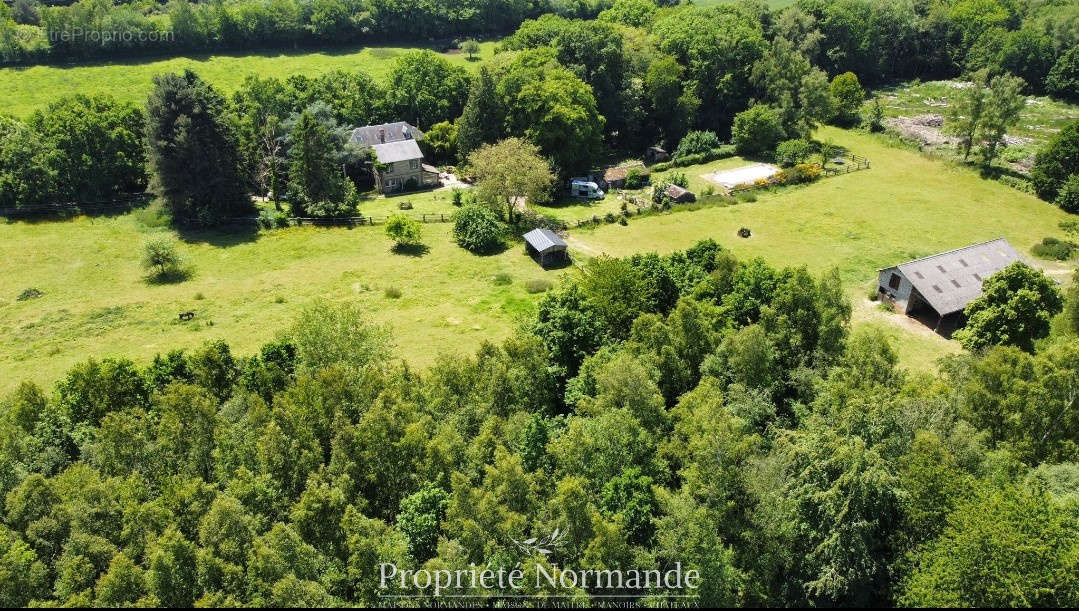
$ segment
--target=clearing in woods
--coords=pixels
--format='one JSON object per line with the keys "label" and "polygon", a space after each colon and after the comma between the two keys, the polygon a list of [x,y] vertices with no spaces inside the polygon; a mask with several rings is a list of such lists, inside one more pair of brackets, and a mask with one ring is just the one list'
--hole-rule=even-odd
{"label": "clearing in woods", "polygon": [[[27,379],[50,384],[72,365],[88,357],[125,356],[145,364],[157,351],[196,346],[210,339],[226,339],[238,354],[249,354],[287,326],[299,310],[315,298],[356,301],[374,321],[392,326],[398,356],[421,367],[443,352],[471,352],[483,341],[504,338],[534,309],[540,294],[529,292],[529,281],[558,279],[574,270],[543,271],[515,244],[500,254],[479,258],[453,244],[449,223],[424,225],[425,255],[411,256],[392,253],[382,226],[346,228],[295,227],[260,233],[207,233],[188,236],[180,249],[195,271],[192,279],[177,285],[149,285],[142,280],[140,243],[154,233],[173,231],[145,226],[136,213],[59,221],[0,223],[0,260],[7,261],[0,288],[0,393]],[[825,128],[817,135],[872,160],[872,169],[824,179],[812,185],[760,193],[756,201],[652,215],[570,232],[571,253],[579,262],[590,256],[684,249],[702,238],[713,238],[740,257],[762,256],[774,265],[805,265],[815,274],[837,266],[855,306],[856,324],[877,326],[903,343],[897,345],[904,366],[927,368],[936,357],[957,350],[956,344],[930,334],[914,332],[897,317],[863,303],[880,267],[1003,235],[1024,255],[1045,236],[1062,236],[1058,224],[1070,216],[1053,206],[973,172],[886,145],[880,138],[861,132]],[[693,188],[704,186],[701,174],[746,164],[743,160],[732,159],[684,168]],[[416,212],[452,209],[445,191],[415,197]],[[1069,265],[1034,261],[1059,277]],[[365,203],[389,213],[396,198]],[[17,300],[25,289],[41,290],[40,298]],[[581,212],[571,206],[552,210],[571,218]],[[193,321],[179,322],[179,312],[196,311]],[[748,240],[736,236],[740,226],[752,229]],[[618,208],[613,196],[602,203]]]}

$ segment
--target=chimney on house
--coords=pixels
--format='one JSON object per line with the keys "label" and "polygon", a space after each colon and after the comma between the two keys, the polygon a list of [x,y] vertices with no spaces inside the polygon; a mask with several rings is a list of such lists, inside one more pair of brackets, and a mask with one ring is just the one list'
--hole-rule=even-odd
{"label": "chimney on house", "polygon": [[379,132],[379,139],[380,143],[385,143],[385,129],[380,127]]}

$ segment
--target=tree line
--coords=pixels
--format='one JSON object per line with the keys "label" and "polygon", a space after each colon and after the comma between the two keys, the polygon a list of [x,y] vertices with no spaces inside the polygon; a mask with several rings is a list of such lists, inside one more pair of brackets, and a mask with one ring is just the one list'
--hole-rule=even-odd
{"label": "tree line", "polygon": [[[466,570],[471,566],[589,569],[667,569],[676,563],[701,573],[700,588],[664,592],[570,590],[581,601],[598,594],[639,594],[647,604],[674,593],[702,605],[1066,606],[1076,604],[1079,415],[1072,406],[1079,377],[1079,348],[1072,333],[1041,330],[1028,342],[990,328],[1013,320],[1009,298],[1051,316],[1061,306],[1053,284],[1020,264],[993,286],[972,315],[985,342],[976,351],[944,358],[935,374],[900,369],[897,350],[879,330],[850,328],[851,309],[835,271],[814,277],[804,268],[775,268],[758,259],[739,260],[713,241],[671,254],[595,259],[540,301],[536,314],[502,344],[487,343],[473,355],[445,355],[424,371],[391,359],[392,335],[351,304],[315,303],[276,339],[250,355],[235,355],[223,341],[160,354],[144,367],[122,358],[90,359],[73,367],[50,391],[26,382],[0,402],[0,500],[0,605],[325,606],[378,603],[390,594],[420,605],[423,592],[412,584],[380,586],[378,563],[391,562],[401,569]],[[530,586],[523,590],[469,589],[492,605],[503,595],[568,593]],[[513,542],[548,539],[558,530],[560,543],[546,554]]]}
{"label": "tree line", "polygon": [[489,35],[513,30],[523,20],[552,10],[574,17],[594,16],[602,7],[591,0],[582,0],[571,3],[517,0],[451,0],[437,3],[420,0],[238,0],[202,2],[183,0],[114,3],[108,0],[46,1],[18,0],[0,7],[0,60],[12,63],[35,63],[101,58],[119,58],[146,55],[178,55],[191,52],[254,49],[320,47],[398,41],[425,41]]}
{"label": "tree line", "polygon": [[[661,144],[681,156],[706,155],[729,140],[740,155],[782,157],[784,164],[804,158],[813,129],[825,122],[881,128],[882,112],[878,104],[863,116],[864,87],[911,75],[972,76],[974,85],[963,90],[948,129],[958,135],[966,156],[976,151],[987,169],[998,154],[1005,131],[1017,122],[1026,91],[1038,91],[1046,82],[1069,82],[1075,2],[1022,3],[999,0],[892,3],[864,0],[829,2],[802,0],[776,13],[754,0],[713,7],[659,6],[648,0],[618,0],[590,20],[548,14],[525,20],[475,76],[429,51],[412,51],[397,59],[386,83],[358,71],[337,71],[314,77],[250,78],[228,98],[194,75],[159,76],[145,110],[93,97],[92,103],[125,116],[124,132],[146,136],[148,169],[137,177],[137,138],[127,138],[117,156],[86,155],[78,142],[41,136],[33,118],[27,126],[7,119],[0,134],[0,200],[11,207],[68,198],[90,198],[148,185],[179,197],[167,200],[179,221],[211,224],[247,206],[246,193],[286,197],[299,213],[332,216],[354,213],[355,191],[369,185],[374,165],[369,153],[347,146],[347,127],[406,119],[427,133],[422,146],[435,163],[466,163],[473,152],[508,138],[522,138],[536,146],[560,178],[587,173],[607,154],[638,156],[648,145]],[[64,116],[65,125],[86,133],[114,133],[96,122],[97,112],[61,109],[90,105],[88,100],[61,100],[34,117]],[[158,114],[153,107],[191,94],[201,110],[198,116]],[[93,167],[91,188],[59,183],[63,164]],[[1039,194],[1054,202],[1072,170],[1043,187],[1037,166],[1034,181]],[[207,173],[189,171],[200,150],[229,166]],[[1053,60],[1037,64],[1060,77],[1053,81],[1016,53],[1041,49]],[[205,202],[181,193],[188,188],[206,194]],[[148,125],[140,130],[136,126],[139,109]],[[1066,158],[1053,173],[1077,163]],[[182,123],[196,121],[198,137]],[[297,124],[304,137],[293,138]]]}

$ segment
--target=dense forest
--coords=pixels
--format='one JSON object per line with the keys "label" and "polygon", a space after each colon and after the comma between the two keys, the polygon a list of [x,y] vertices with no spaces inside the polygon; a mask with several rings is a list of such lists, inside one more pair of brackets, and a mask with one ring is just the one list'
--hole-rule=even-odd
{"label": "dense forest", "polygon": [[[407,570],[468,570],[471,566],[590,570],[625,568],[699,570],[698,587],[670,590],[572,589],[574,596],[637,594],[655,603],[672,594],[703,605],[1066,606],[1078,601],[1079,413],[1073,408],[1079,377],[1079,346],[1071,335],[1044,336],[1061,297],[1048,281],[1019,264],[986,282],[986,294],[1020,295],[1008,307],[1034,302],[1048,307],[1014,334],[998,333],[977,353],[947,358],[933,376],[898,369],[896,347],[876,331],[849,332],[850,307],[834,272],[815,278],[803,268],[775,269],[759,259],[740,261],[712,241],[673,254],[595,259],[540,302],[537,315],[504,343],[484,345],[475,355],[448,354],[422,372],[387,357],[393,337],[350,304],[315,303],[278,339],[250,356],[234,355],[223,341],[161,354],[144,368],[121,358],[87,359],[48,391],[26,382],[1,404],[0,605],[373,605],[390,595],[418,605],[430,588],[379,579],[382,562]],[[501,595],[566,595],[566,589],[540,587],[530,575],[524,589],[470,588],[459,592],[495,601]],[[1039,286],[1047,289],[1043,302],[1028,296]],[[1042,331],[1022,341],[1023,327]],[[549,549],[520,544],[546,540]]]}

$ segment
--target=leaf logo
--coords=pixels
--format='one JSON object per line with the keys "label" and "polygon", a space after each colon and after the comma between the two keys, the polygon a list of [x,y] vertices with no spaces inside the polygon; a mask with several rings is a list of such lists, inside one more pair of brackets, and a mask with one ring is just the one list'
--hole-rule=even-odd
{"label": "leaf logo", "polygon": [[557,527],[550,536],[543,538],[533,537],[522,541],[512,540],[513,544],[522,552],[528,555],[541,554],[545,556],[550,556],[554,551],[565,543],[565,533]]}

